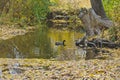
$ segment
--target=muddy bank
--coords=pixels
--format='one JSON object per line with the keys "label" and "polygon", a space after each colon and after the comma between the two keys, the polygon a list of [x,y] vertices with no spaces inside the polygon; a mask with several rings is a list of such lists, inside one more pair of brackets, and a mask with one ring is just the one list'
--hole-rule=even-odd
{"label": "muddy bank", "polygon": [[2,59],[1,57],[0,62],[0,78],[3,80],[19,79],[24,80],[63,80],[61,79],[68,80],[82,80],[86,79],[93,80],[119,80],[120,78],[120,59],[108,60],[96,60],[98,59],[93,60],[89,60],[71,61],[57,61],[53,60],[37,59],[21,59],[23,60],[17,59]]}
{"label": "muddy bank", "polygon": [[28,32],[29,32],[33,31],[37,28],[33,26],[29,26],[24,28],[19,27],[19,25],[10,25],[4,24],[6,25],[0,25],[0,39],[4,40],[9,39],[15,36],[19,35],[23,35],[27,33]]}

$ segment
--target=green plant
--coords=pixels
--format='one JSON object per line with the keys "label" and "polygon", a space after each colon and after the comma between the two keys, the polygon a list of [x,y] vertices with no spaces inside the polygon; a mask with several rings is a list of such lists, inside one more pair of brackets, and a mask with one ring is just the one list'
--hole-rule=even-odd
{"label": "green plant", "polygon": [[33,14],[34,14],[37,20],[38,21],[46,19],[46,16],[49,11],[49,7],[50,3],[49,0],[34,0],[36,1],[32,0],[31,1],[32,4],[33,2],[33,7],[32,11],[33,9]]}
{"label": "green plant", "polygon": [[119,32],[118,29],[118,27],[111,27],[108,32],[109,34],[109,39],[112,41],[117,41],[118,37],[117,33]]}
{"label": "green plant", "polygon": [[120,5],[120,0],[103,0],[104,7],[106,12],[107,16],[114,21],[119,23],[120,21],[120,17],[119,19],[120,15],[120,7],[119,3]]}
{"label": "green plant", "polygon": [[[4,18],[4,21],[6,17],[7,21],[11,21],[10,22],[12,21],[14,23],[18,23],[22,22],[20,23],[25,23],[27,24],[41,22],[41,21],[46,19],[46,17],[47,13],[51,10],[49,10],[50,2],[49,0],[11,0],[5,4],[3,5],[5,6],[2,13],[2,18]],[[7,13],[6,11],[7,9]]]}

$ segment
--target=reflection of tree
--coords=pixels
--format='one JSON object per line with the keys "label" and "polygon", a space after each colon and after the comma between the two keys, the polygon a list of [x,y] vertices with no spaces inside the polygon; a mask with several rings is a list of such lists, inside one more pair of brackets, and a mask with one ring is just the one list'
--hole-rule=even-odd
{"label": "reflection of tree", "polygon": [[49,58],[53,56],[52,50],[51,43],[50,39],[48,35],[48,30],[45,26],[44,28],[39,28],[39,32],[38,30],[36,34],[38,35],[35,35],[35,39],[38,41],[35,42],[35,46],[39,47],[40,49],[39,48],[40,52],[40,57],[45,58]]}
{"label": "reflection of tree", "polygon": [[33,44],[33,39],[35,38],[32,38],[32,34],[30,33],[31,34],[27,34],[23,36],[19,36],[15,38],[10,40],[11,43],[14,43],[12,44],[15,48],[16,45],[17,49],[19,49],[19,53],[20,52],[26,57],[30,56],[32,54]]}
{"label": "reflection of tree", "polygon": [[[12,53],[11,47],[9,42],[4,41],[0,41],[0,58],[10,57],[12,56],[8,54]],[[8,52],[7,53],[7,51],[8,51]]]}
{"label": "reflection of tree", "polygon": [[34,33],[28,34],[27,35],[18,37],[11,41],[14,41],[14,44],[17,45],[17,49],[18,47],[20,51],[23,51],[21,52],[25,55],[24,56],[32,58],[36,57],[41,58],[51,58],[49,57],[53,56],[51,45],[50,40],[48,36],[48,31],[46,27],[46,29],[44,28],[39,28],[39,30]]}
{"label": "reflection of tree", "polygon": [[4,53],[2,54],[0,54],[3,58],[3,55],[5,58],[8,53],[10,55],[7,55],[11,57],[9,58],[12,58],[16,56],[16,54],[18,58],[18,55],[30,58],[36,58],[34,57],[41,58],[49,58],[53,56],[54,55],[52,50],[50,38],[48,36],[48,29],[46,28],[39,28],[39,30],[33,33],[29,33],[25,35],[16,37],[12,39],[4,41],[0,43],[0,53]]}
{"label": "reflection of tree", "polygon": [[23,58],[22,54],[17,47],[13,47],[13,50],[14,58],[20,59],[18,58]]}

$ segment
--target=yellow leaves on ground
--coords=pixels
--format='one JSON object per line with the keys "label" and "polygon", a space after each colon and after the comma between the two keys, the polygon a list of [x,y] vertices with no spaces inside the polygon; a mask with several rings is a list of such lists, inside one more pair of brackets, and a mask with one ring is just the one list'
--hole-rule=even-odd
{"label": "yellow leaves on ground", "polygon": [[50,7],[52,8],[50,9],[54,11],[55,9],[55,11],[60,10],[64,11],[64,10],[68,11],[80,9],[82,7],[90,8],[91,7],[90,0],[51,0],[51,2],[57,2],[57,6]]}
{"label": "yellow leaves on ground", "polygon": [[[2,79],[12,79],[10,78],[19,79],[31,79],[35,80],[36,79],[40,79],[40,78],[45,80],[60,79],[64,79],[68,80],[73,79],[71,80],[90,79],[98,79],[103,80],[103,79],[107,80],[112,79],[110,80],[115,80],[119,78],[120,78],[119,73],[120,65],[120,61],[119,59],[111,60],[90,60],[84,61],[86,60],[72,61],[59,61],[43,59],[12,59],[0,59],[2,68],[0,69],[4,70],[4,68],[10,69],[7,67],[9,66],[13,66],[16,62],[19,63],[19,66],[15,68],[20,68],[20,70],[25,70],[19,74],[17,74],[13,75],[9,73],[9,71],[5,70],[7,71],[2,72]],[[7,63],[6,67],[3,67],[5,63],[6,65]],[[6,63],[5,61],[6,60]],[[4,64],[3,62],[4,61]],[[10,63],[12,64],[9,64]]]}

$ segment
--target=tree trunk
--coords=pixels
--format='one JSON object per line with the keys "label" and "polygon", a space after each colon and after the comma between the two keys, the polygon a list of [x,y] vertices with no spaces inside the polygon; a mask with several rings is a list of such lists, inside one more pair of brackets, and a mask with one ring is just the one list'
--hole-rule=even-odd
{"label": "tree trunk", "polygon": [[103,3],[102,5],[102,0],[90,0],[91,2],[92,9],[90,9],[82,8],[80,12],[79,17],[84,25],[85,25],[86,33],[88,36],[92,36],[96,34],[99,35],[97,34],[101,34],[102,30],[109,28],[113,26],[113,22],[107,18],[106,14],[104,10]]}
{"label": "tree trunk", "polygon": [[109,28],[109,27],[113,26],[113,25],[112,21],[108,20],[109,19],[105,20],[107,19],[102,19],[101,16],[97,15],[93,9],[92,8],[90,9],[82,8],[84,9],[81,9],[79,16],[79,17],[84,25],[85,25],[86,33],[87,36],[100,35],[102,30],[105,29]]}
{"label": "tree trunk", "polygon": [[92,7],[97,15],[101,16],[101,18],[106,18],[107,20],[106,12],[105,14],[104,8],[102,2],[102,0],[90,0],[91,2]]}

